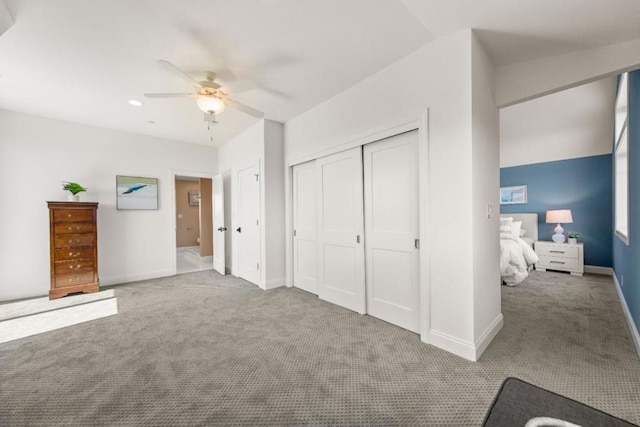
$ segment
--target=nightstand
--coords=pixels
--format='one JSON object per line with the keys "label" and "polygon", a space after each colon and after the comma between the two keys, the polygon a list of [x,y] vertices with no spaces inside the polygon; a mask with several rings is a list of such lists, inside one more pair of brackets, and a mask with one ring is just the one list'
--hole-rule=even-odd
{"label": "nightstand", "polygon": [[584,260],[583,243],[570,244],[568,243],[557,243],[546,241],[536,241],[534,244],[534,250],[540,259],[536,264],[536,270],[543,271],[550,270],[554,270],[570,272],[573,275],[577,275],[582,276],[584,272]]}

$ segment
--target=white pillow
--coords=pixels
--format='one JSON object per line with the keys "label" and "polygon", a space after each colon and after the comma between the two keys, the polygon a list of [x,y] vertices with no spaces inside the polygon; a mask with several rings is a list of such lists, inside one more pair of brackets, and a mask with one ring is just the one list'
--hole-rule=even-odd
{"label": "white pillow", "polygon": [[520,237],[520,232],[522,224],[522,221],[512,221],[511,224],[511,233],[513,237],[517,239],[518,238]]}
{"label": "white pillow", "polygon": [[511,233],[511,223],[512,225],[513,218],[509,217],[501,217],[500,220],[500,233]]}
{"label": "white pillow", "polygon": [[527,231],[525,229],[521,229],[520,232],[520,237],[523,238],[526,234]]}

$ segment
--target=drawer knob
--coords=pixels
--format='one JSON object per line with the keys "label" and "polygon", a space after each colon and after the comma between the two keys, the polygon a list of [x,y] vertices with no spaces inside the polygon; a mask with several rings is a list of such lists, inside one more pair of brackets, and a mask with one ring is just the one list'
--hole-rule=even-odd
{"label": "drawer knob", "polygon": [[72,215],[70,212],[68,215],[68,218],[71,218],[72,216]]}
{"label": "drawer knob", "polygon": [[68,227],[68,230],[71,231],[72,229],[72,227]]}
{"label": "drawer knob", "polygon": [[72,252],[69,252],[69,256],[74,256]]}

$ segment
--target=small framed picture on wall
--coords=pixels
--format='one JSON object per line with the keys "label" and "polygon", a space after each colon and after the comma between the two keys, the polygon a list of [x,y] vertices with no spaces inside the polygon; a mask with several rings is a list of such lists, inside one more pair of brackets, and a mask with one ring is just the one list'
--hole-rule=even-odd
{"label": "small framed picture on wall", "polygon": [[504,187],[500,188],[500,205],[517,204],[527,204],[527,185],[521,185],[517,186]]}
{"label": "small framed picture on wall", "polygon": [[200,194],[198,190],[189,190],[188,193],[189,205],[192,206],[199,206],[200,202]]}
{"label": "small framed picture on wall", "polygon": [[116,180],[117,210],[158,210],[158,178],[152,178],[129,176],[123,176],[117,175]]}

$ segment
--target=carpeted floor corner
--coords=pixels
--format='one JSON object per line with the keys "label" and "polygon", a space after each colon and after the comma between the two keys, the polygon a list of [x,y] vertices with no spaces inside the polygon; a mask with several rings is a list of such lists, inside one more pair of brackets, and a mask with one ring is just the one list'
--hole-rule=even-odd
{"label": "carpeted floor corner", "polygon": [[405,425],[458,426],[479,425],[504,377],[515,376],[638,424],[640,420],[640,361],[635,351],[610,277],[587,275],[581,278],[558,273],[536,272],[521,285],[513,288],[502,287],[505,326],[476,364],[422,343],[415,334],[368,316],[362,316],[322,301],[304,291],[282,288],[266,292],[240,279],[207,271],[113,287],[119,300],[119,315],[0,345],[0,426],[18,426],[311,425]]}

